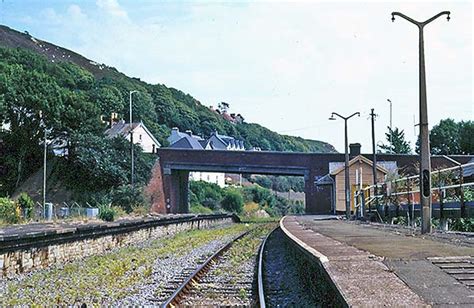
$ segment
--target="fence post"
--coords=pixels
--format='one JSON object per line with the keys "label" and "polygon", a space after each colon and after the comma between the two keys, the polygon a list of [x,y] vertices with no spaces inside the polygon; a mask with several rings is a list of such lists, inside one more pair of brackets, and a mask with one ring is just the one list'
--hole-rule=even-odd
{"label": "fence post", "polygon": [[393,187],[394,196],[395,198],[393,204],[394,202],[395,210],[395,217],[397,217],[397,220],[400,215],[399,214],[398,190],[397,188],[398,182],[395,181]]}
{"label": "fence post", "polygon": [[442,189],[442,185],[441,174],[440,170],[438,170],[438,192],[439,200],[440,222],[440,226],[441,230],[447,230],[447,226],[445,217],[444,216],[444,198]]}
{"label": "fence post", "polygon": [[412,206],[411,197],[411,190],[410,179],[408,178],[406,182],[407,198],[407,210],[409,214],[409,225],[413,226],[414,222],[414,210]]}
{"label": "fence post", "polygon": [[463,169],[462,165],[459,166],[460,170],[460,188],[459,186],[460,193],[460,200],[461,216],[462,218],[466,218],[468,217],[465,204],[463,186],[464,182],[463,175]]}
{"label": "fence post", "polygon": [[362,216],[364,219],[366,215],[365,200],[365,195],[364,190],[362,190],[361,201],[361,210]]}
{"label": "fence post", "polygon": [[387,184],[385,184],[384,187],[385,188],[384,191],[385,202],[384,203],[384,212],[385,220],[388,221],[389,219],[388,207],[389,197],[387,191]]}

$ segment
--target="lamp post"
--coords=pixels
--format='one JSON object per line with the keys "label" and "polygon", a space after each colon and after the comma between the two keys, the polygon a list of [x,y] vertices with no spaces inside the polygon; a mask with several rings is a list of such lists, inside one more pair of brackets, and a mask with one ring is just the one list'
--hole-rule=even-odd
{"label": "lamp post", "polygon": [[356,112],[351,115],[347,117],[345,117],[333,111],[329,120],[335,120],[337,119],[333,116],[336,116],[344,120],[345,126],[345,196],[346,214],[346,218],[349,219],[351,214],[350,201],[349,175],[349,163],[348,142],[347,121],[351,118],[356,115],[360,116],[360,112]]}
{"label": "lamp post", "polygon": [[130,137],[131,157],[131,182],[132,190],[134,187],[134,160],[133,141],[132,116],[132,94],[139,92],[136,90],[134,90],[129,92],[129,98],[130,116],[129,120],[130,124]]}
{"label": "lamp post", "polygon": [[393,153],[393,142],[392,119],[392,101],[389,99],[386,100],[390,103],[390,124],[389,122],[390,128],[390,141],[390,153]]}
{"label": "lamp post", "polygon": [[421,213],[422,222],[421,231],[423,233],[431,233],[431,210],[432,206],[431,199],[431,177],[430,154],[428,120],[427,109],[426,86],[424,47],[423,30],[426,25],[443,15],[447,15],[447,20],[450,20],[450,11],[443,11],[423,22],[419,22],[399,12],[392,12],[392,21],[395,21],[395,16],[398,16],[417,26],[419,31],[419,92],[420,144],[420,191]]}

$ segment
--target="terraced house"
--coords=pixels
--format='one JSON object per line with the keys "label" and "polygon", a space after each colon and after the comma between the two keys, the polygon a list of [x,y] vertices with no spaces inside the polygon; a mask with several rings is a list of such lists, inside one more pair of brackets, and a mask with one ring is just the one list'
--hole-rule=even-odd
{"label": "terraced house", "polygon": [[[233,137],[222,135],[217,132],[213,132],[211,136],[207,139],[193,134],[192,131],[188,130],[184,133],[180,132],[178,128],[173,128],[170,135],[167,139],[170,143],[170,148],[206,150],[218,150],[241,151],[246,151],[243,140],[238,140]],[[190,172],[190,180],[199,181],[199,180],[219,185],[220,187],[224,187],[226,177],[224,173],[206,172]]]}

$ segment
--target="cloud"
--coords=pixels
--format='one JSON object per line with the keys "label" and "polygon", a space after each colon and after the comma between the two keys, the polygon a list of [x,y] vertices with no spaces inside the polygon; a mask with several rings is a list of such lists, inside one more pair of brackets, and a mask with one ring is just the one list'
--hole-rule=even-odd
{"label": "cloud", "polygon": [[128,19],[128,15],[126,11],[120,6],[117,0],[97,0],[96,5],[101,9],[108,14],[117,17],[124,18]]}

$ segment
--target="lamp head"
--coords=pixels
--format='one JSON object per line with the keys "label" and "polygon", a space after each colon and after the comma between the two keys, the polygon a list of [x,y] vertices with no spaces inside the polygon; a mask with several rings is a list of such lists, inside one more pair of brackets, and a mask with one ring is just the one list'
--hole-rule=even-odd
{"label": "lamp head", "polygon": [[391,103],[391,100],[389,99],[386,100]]}
{"label": "lamp head", "polygon": [[392,18],[391,19],[393,23],[395,21],[395,17],[393,13],[392,14]]}
{"label": "lamp head", "polygon": [[332,115],[327,119],[330,120],[336,120],[336,117],[335,119],[334,114],[330,114]]}
{"label": "lamp head", "polygon": [[447,20],[449,23],[450,19],[450,13],[448,13],[447,16]]}

